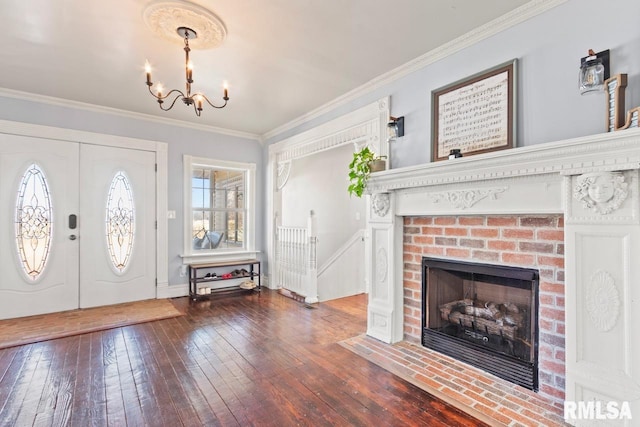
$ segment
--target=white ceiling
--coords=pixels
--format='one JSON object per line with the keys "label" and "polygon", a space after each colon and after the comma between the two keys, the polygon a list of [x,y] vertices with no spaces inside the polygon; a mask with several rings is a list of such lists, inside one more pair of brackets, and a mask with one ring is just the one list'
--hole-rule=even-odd
{"label": "white ceiling", "polygon": [[153,78],[168,88],[184,88],[184,53],[181,47],[155,35],[143,22],[143,11],[153,0],[0,0],[0,27],[5,35],[0,40],[0,88],[20,91],[261,135],[321,106],[387,72],[528,2],[524,0],[198,0],[191,2],[215,12],[226,25],[227,36],[220,48],[191,51],[194,66],[194,88],[215,99],[221,98],[223,80],[229,83],[229,105],[223,110],[205,109],[200,119],[186,106],[178,104],[169,112],[162,112],[147,91],[143,67],[146,58],[154,65]]}

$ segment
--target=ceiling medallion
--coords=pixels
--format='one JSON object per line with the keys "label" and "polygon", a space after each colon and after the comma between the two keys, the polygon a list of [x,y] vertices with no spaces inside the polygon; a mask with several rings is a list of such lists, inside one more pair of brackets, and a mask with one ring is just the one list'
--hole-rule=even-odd
{"label": "ceiling medallion", "polygon": [[187,2],[173,0],[175,1],[162,1],[153,3],[147,6],[143,13],[144,21],[148,28],[161,37],[167,40],[181,45],[185,39],[175,32],[178,27],[185,27],[193,30],[197,35],[197,39],[191,39],[191,47],[197,49],[209,49],[217,47],[222,43],[226,36],[227,32],[223,22],[212,12],[200,6]]}
{"label": "ceiling medallion", "polygon": [[147,26],[158,35],[170,41],[180,41],[184,43],[185,60],[184,64],[185,74],[185,90],[175,89],[165,90],[161,84],[154,84],[151,77],[152,68],[149,62],[145,62],[146,83],[149,93],[155,98],[161,110],[170,111],[179,99],[187,106],[193,106],[196,116],[200,117],[205,103],[214,108],[221,109],[227,105],[229,99],[227,84],[224,85],[223,103],[218,105],[213,103],[204,93],[198,92],[192,93],[193,75],[193,64],[190,59],[191,46],[203,49],[216,47],[220,45],[226,36],[226,30],[221,20],[211,12],[199,6],[181,1],[174,1],[170,2],[160,2],[149,5],[144,11],[144,19]]}

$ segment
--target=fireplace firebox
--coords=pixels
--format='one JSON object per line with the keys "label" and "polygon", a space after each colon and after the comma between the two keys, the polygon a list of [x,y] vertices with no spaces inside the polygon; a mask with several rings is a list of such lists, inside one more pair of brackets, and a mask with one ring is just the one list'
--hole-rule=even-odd
{"label": "fireplace firebox", "polygon": [[447,260],[424,257],[422,263],[422,345],[482,369],[497,376],[532,390],[538,391],[538,271],[530,269]]}

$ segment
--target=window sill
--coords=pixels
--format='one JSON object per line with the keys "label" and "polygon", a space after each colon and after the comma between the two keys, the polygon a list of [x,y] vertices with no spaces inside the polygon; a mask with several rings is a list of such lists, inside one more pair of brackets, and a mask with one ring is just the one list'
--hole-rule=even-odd
{"label": "window sill", "polygon": [[182,262],[183,265],[199,262],[200,263],[227,261],[232,261],[256,258],[260,251],[229,251],[227,252],[220,252],[212,253],[212,252],[200,254],[181,254]]}

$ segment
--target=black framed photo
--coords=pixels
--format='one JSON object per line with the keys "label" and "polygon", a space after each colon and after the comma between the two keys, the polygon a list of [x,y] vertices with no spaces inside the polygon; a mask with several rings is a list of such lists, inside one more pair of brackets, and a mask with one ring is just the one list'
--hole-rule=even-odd
{"label": "black framed photo", "polygon": [[510,148],[514,146],[516,114],[515,79],[517,68],[517,58],[505,63],[432,91],[432,161],[448,159],[452,150],[458,150],[465,156]]}

